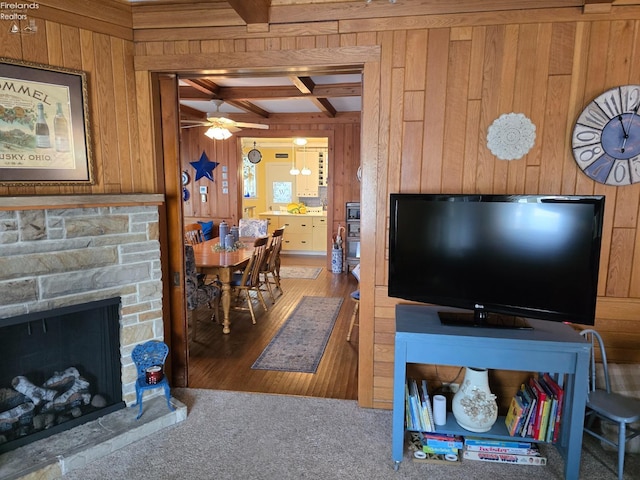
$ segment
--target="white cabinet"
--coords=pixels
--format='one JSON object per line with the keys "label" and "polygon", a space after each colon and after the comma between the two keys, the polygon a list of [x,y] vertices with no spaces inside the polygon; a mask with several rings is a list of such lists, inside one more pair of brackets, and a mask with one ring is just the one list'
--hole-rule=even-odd
{"label": "white cabinet", "polygon": [[319,156],[318,152],[312,152],[296,151],[296,167],[302,172],[305,168],[312,172],[308,175],[304,175],[301,173],[296,176],[296,195],[299,197],[318,197],[319,177],[318,169],[319,165]]}
{"label": "white cabinet", "polygon": [[300,214],[302,215],[269,213],[259,213],[259,218],[268,220],[268,230],[270,235],[276,228],[285,227],[282,247],[283,251],[293,251],[326,252],[327,248],[327,220],[326,216]]}

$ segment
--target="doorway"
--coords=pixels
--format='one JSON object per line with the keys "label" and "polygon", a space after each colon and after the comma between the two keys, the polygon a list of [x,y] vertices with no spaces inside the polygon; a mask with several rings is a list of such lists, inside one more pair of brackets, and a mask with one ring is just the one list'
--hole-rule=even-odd
{"label": "doorway", "polygon": [[[377,157],[377,142],[375,142],[375,134],[378,130],[377,123],[377,115],[372,115],[368,116],[362,116],[363,128],[366,124],[367,129],[362,131],[373,132],[369,134],[363,134],[363,145],[368,147],[363,151],[361,156],[360,143],[361,138],[360,129],[361,129],[359,120],[356,128],[351,127],[347,121],[337,122],[336,125],[347,125],[349,128],[347,132],[340,133],[343,139],[354,140],[358,143],[349,143],[353,147],[337,153],[340,155],[347,155],[358,160],[353,164],[341,164],[346,168],[336,169],[337,175],[343,176],[338,183],[344,186],[356,184],[359,192],[359,185],[355,179],[355,170],[360,166],[359,161],[360,157],[369,159],[370,167],[375,172],[375,167],[374,162]],[[367,78],[369,78],[370,98],[373,99],[375,95],[372,93],[379,90],[378,65],[376,62],[380,52],[374,47],[367,49],[362,49],[361,57],[363,62],[360,64],[360,68],[370,72]],[[187,348],[185,338],[186,331],[185,330],[186,326],[175,314],[169,323],[171,332],[168,332],[173,340],[173,347],[172,360],[184,358],[183,354],[187,352]],[[171,151],[164,154],[165,162],[165,174],[164,176],[167,187],[165,193],[169,196],[179,198],[179,185],[175,185],[175,181],[173,180],[174,172],[180,169],[170,162],[178,156],[173,156]],[[251,71],[252,65],[258,68],[270,65],[269,55],[267,51],[266,54],[258,58],[248,59],[244,62],[250,64],[242,70],[244,76]],[[303,134],[312,134],[320,129],[330,133],[330,139],[334,133],[330,129],[327,129],[317,123],[312,121],[305,123],[305,121],[300,122],[299,128],[307,130]],[[169,247],[171,257],[178,257],[179,253],[182,249],[177,247],[180,245],[173,245],[173,242],[180,242],[177,235],[170,237],[172,243]],[[364,362],[359,362],[359,371],[365,370],[367,377],[370,377],[372,366],[371,362],[366,357]],[[171,112],[171,108],[175,109],[176,103],[167,102],[170,104],[162,106],[163,118],[165,114],[174,118],[178,117],[175,112]],[[187,386],[187,377],[179,375],[173,383],[177,386]],[[168,204],[167,209],[169,220],[177,217],[173,205]],[[174,268],[178,271],[182,262],[178,259],[178,261],[172,261],[169,272],[173,272]],[[294,51],[292,60],[299,57],[300,64],[304,64],[304,54],[296,55]],[[243,59],[234,54],[233,61],[236,66]],[[353,56],[345,52],[345,60],[348,62],[353,61]],[[217,59],[221,69],[225,61],[223,57]],[[230,344],[235,341],[230,335],[224,339]],[[289,127],[289,133],[294,134],[298,133],[297,129]],[[366,310],[368,307],[364,301],[360,309]],[[182,309],[172,306],[172,311],[178,312]],[[340,192],[340,198],[344,200],[347,196]],[[167,298],[171,297],[171,303],[175,301],[174,296],[167,295]],[[375,107],[376,103],[371,100],[371,108]],[[341,210],[334,207],[333,211],[339,212]],[[171,139],[167,137],[166,143],[170,143]],[[299,71],[309,71],[305,67]],[[363,177],[367,178],[366,171],[364,168],[365,173]],[[261,65],[253,65],[256,61]],[[184,372],[186,373],[186,365],[184,365]],[[329,70],[336,67],[327,67]],[[353,171],[348,170],[353,166]],[[359,200],[359,195],[354,200]],[[375,203],[375,197],[371,201]],[[370,378],[364,382],[370,382]],[[331,199],[335,196],[330,194]],[[368,177],[371,179],[375,179],[375,177]],[[242,58],[242,53],[238,55]],[[168,136],[172,132],[167,132]],[[179,369],[182,365],[178,364]],[[231,70],[226,71],[233,73]],[[330,152],[332,157],[335,156]],[[335,54],[333,58],[335,61]]]}

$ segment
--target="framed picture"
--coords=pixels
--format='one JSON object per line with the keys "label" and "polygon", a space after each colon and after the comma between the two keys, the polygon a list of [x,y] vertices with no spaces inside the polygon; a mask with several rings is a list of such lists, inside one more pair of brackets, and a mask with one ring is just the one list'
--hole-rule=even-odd
{"label": "framed picture", "polygon": [[80,71],[14,60],[0,57],[0,185],[73,185],[94,183],[87,104],[87,91],[86,74]]}

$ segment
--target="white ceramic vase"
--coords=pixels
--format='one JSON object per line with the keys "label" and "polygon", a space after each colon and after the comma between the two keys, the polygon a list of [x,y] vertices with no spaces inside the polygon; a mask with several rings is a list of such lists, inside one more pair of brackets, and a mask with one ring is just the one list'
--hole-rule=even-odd
{"label": "white ceramic vase", "polygon": [[464,379],[459,389],[453,397],[452,406],[452,412],[458,424],[466,430],[479,433],[489,431],[496,421],[498,408],[495,395],[491,393],[488,382],[488,369],[466,367]]}

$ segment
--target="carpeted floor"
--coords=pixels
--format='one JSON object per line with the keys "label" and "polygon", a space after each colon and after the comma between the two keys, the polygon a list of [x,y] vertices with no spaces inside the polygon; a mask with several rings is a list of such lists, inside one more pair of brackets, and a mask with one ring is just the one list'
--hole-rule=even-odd
{"label": "carpeted floor", "polygon": [[[469,461],[447,465],[435,465],[412,462],[407,454],[398,471],[394,471],[391,459],[391,411],[359,408],[354,401],[192,389],[173,389],[173,395],[187,406],[189,413],[186,420],[146,439],[133,444],[66,475],[63,480],[133,479],[138,480],[224,480],[231,479],[274,480],[326,479],[417,480],[512,480],[516,478],[554,480],[563,478],[563,461],[553,446],[543,445],[540,450],[548,457],[548,466],[508,465]],[[581,467],[581,479],[615,479],[615,452],[603,452],[599,444],[585,437]],[[637,479],[640,471],[640,456],[627,454],[625,479]]]}
{"label": "carpeted floor", "polygon": [[280,277],[287,279],[316,279],[319,275],[323,267],[292,266],[282,266],[280,269]]}
{"label": "carpeted floor", "polygon": [[342,297],[326,297],[304,296],[264,350],[252,366],[252,369],[271,370],[308,373],[315,373],[323,354],[330,336],[343,301]]}

